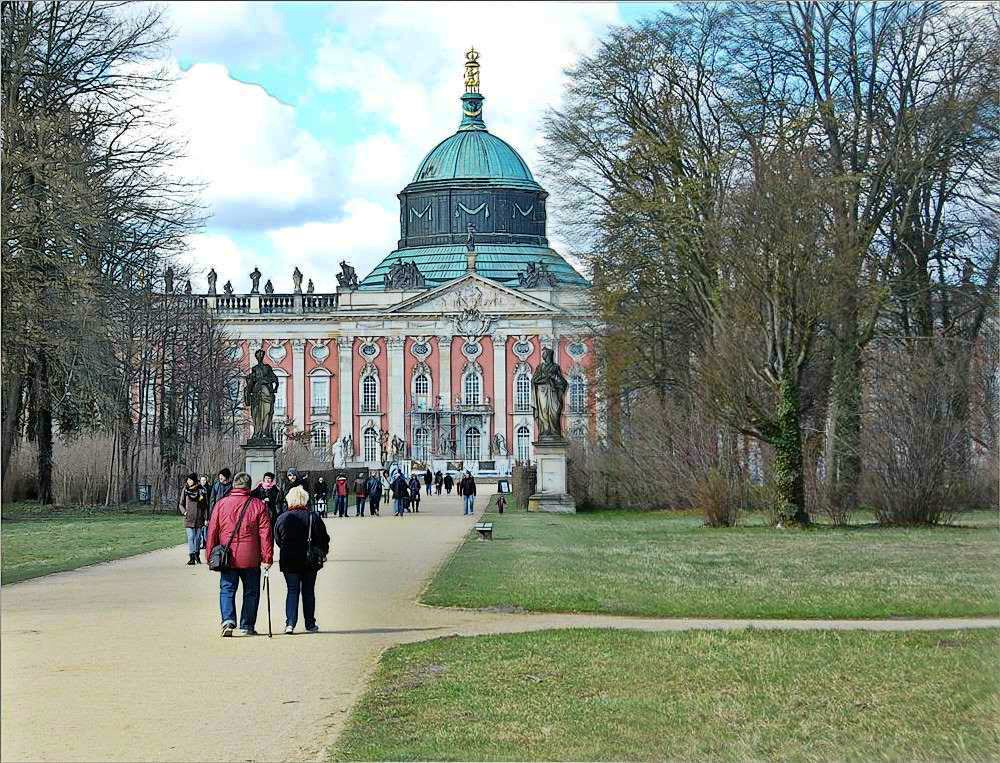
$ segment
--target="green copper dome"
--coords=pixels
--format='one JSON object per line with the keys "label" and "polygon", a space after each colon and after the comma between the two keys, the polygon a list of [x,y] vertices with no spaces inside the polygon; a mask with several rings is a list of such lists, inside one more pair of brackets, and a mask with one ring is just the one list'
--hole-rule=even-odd
{"label": "green copper dome", "polygon": [[477,93],[466,93],[463,97],[463,119],[458,131],[435,146],[420,163],[412,179],[413,183],[448,180],[475,179],[502,181],[505,186],[538,187],[528,166],[514,148],[504,141],[488,132],[482,117],[482,96]]}

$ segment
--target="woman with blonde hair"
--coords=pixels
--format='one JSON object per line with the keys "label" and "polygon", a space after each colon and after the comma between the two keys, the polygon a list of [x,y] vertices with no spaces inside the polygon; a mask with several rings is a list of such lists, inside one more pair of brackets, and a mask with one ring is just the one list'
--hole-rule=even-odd
{"label": "woman with blonde hair", "polygon": [[287,587],[286,606],[286,634],[293,634],[298,618],[298,604],[301,596],[306,632],[313,633],[319,630],[315,617],[315,583],[317,574],[329,552],[330,538],[323,521],[308,509],[309,495],[302,486],[294,486],[285,496],[287,511],[280,515],[276,523],[274,534],[275,541],[280,549],[279,567],[285,578]]}

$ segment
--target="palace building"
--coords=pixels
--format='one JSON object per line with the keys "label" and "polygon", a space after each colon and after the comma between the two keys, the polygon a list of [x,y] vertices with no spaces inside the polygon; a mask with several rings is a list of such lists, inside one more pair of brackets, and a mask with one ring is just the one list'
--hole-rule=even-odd
{"label": "palace building", "polygon": [[551,348],[569,383],[562,431],[571,439],[591,436],[597,426],[589,370],[594,362],[594,345],[588,333],[588,281],[547,244],[546,193],[516,150],[487,129],[479,86],[478,53],[468,51],[461,119],[457,132],[435,145],[417,166],[411,182],[400,193],[400,234],[397,247],[360,281],[349,264],[341,262],[336,293],[319,294],[301,286],[303,276],[296,268],[293,293],[259,292],[260,274],[255,268],[250,293],[235,293],[228,282],[222,294],[216,292],[214,269],[209,276],[209,293],[199,298],[235,340],[233,351],[248,372],[256,349],[262,349],[281,380],[275,410],[275,437],[280,443],[287,431],[308,430],[315,448],[331,448],[335,462],[375,465],[386,457],[441,468],[458,463],[476,473],[508,474],[513,461],[533,458],[532,374],[544,348]]}

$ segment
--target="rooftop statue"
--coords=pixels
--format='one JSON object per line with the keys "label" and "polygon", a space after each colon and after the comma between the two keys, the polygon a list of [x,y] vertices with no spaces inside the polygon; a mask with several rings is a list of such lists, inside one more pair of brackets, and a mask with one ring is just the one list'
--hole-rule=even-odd
{"label": "rooftop statue", "polygon": [[192,294],[192,285],[190,279],[188,279],[185,283],[184,294],[188,295]]}
{"label": "rooftop statue", "polygon": [[343,259],[340,263],[341,271],[337,276],[338,285],[344,288],[355,290],[358,288],[358,280],[355,268],[347,264]]}
{"label": "rooftop statue", "polygon": [[164,273],[165,293],[173,293],[174,289],[174,272],[173,267],[169,266],[165,269]]}
{"label": "rooftop statue", "polygon": [[415,261],[406,262],[400,260],[393,263],[385,277],[385,289],[417,289],[425,287],[425,280],[418,267]]}
{"label": "rooftop statue", "polygon": [[252,281],[251,294],[255,294],[259,293],[259,285],[260,279],[262,275],[256,265],[254,269],[249,275]]}
{"label": "rooftop statue", "polygon": [[207,277],[208,283],[208,295],[215,295],[216,293],[217,274],[213,267],[209,272]]}
{"label": "rooftop statue", "polygon": [[550,272],[544,262],[537,263],[528,263],[526,270],[518,273],[518,285],[522,288],[555,288],[558,283],[556,276]]}
{"label": "rooftop statue", "polygon": [[561,421],[565,395],[568,387],[568,383],[554,359],[554,352],[550,347],[542,350],[542,361],[536,369],[532,377],[532,383],[535,407],[534,415],[539,442],[562,442]]}
{"label": "rooftop statue", "polygon": [[296,267],[293,272],[294,293],[301,294],[302,292],[302,284],[303,274],[296,265]]}
{"label": "rooftop statue", "polygon": [[314,284],[312,279],[310,278],[308,281],[307,290],[307,294],[313,294],[314,292]]}
{"label": "rooftop statue", "polygon": [[264,362],[265,353],[261,348],[255,352],[256,363],[245,380],[244,402],[250,410],[253,423],[253,434],[249,442],[274,442],[272,429],[275,398],[279,385],[278,379],[271,366]]}
{"label": "rooftop statue", "polygon": [[480,64],[478,63],[479,53],[472,47],[466,54],[465,74],[464,78],[466,91],[475,93],[479,91],[479,72]]}
{"label": "rooftop statue", "polygon": [[233,295],[234,291],[231,282],[227,280],[224,286],[224,293],[227,295]]}
{"label": "rooftop statue", "polygon": [[274,288],[272,283],[270,279],[268,279],[265,284],[265,294],[274,294]]}

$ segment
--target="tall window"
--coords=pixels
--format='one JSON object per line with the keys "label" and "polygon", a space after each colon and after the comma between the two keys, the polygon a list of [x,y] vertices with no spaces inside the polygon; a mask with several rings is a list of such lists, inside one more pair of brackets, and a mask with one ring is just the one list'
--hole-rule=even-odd
{"label": "tall window", "polygon": [[323,376],[313,376],[311,379],[311,403],[312,413],[317,414],[325,414],[329,413],[329,377]]}
{"label": "tall window", "polygon": [[418,374],[414,380],[414,385],[415,407],[419,410],[424,410],[428,408],[429,386],[429,382],[428,377],[424,374]]}
{"label": "tall window", "polygon": [[287,408],[287,377],[282,376],[278,376],[278,386],[275,399],[274,416],[285,416]]}
{"label": "tall window", "polygon": [[378,441],[376,433],[373,428],[367,428],[363,434],[363,440],[364,460],[367,462],[374,462],[378,460],[379,453],[378,450]]}
{"label": "tall window", "polygon": [[472,372],[465,375],[464,386],[464,402],[468,405],[479,405],[481,402],[481,395],[482,383],[481,378],[478,373]]}
{"label": "tall window", "polygon": [[586,384],[582,375],[577,374],[570,377],[569,383],[570,403],[570,410],[574,413],[581,413],[585,412],[586,406]]}
{"label": "tall window", "polygon": [[468,460],[479,460],[481,457],[481,434],[478,428],[471,428],[466,431],[465,440],[465,458]]}
{"label": "tall window", "polygon": [[515,378],[515,409],[518,411],[526,411],[530,409],[531,387],[530,377],[524,373],[519,373]]}
{"label": "tall window", "polygon": [[285,422],[273,422],[272,429],[273,437],[277,445],[283,446],[285,439]]}
{"label": "tall window", "polygon": [[312,426],[311,437],[312,445],[315,450],[325,450],[328,444],[328,437],[327,426],[324,424],[316,424]]}
{"label": "tall window", "polygon": [[378,412],[378,385],[377,378],[372,374],[365,377],[362,382],[362,412],[366,413]]}
{"label": "tall window", "polygon": [[522,425],[516,429],[516,458],[520,461],[528,461],[530,458],[530,442],[531,434],[528,427]]}
{"label": "tall window", "polygon": [[428,461],[429,439],[429,431],[424,428],[417,428],[414,433],[414,451],[413,455],[415,459],[422,461]]}

